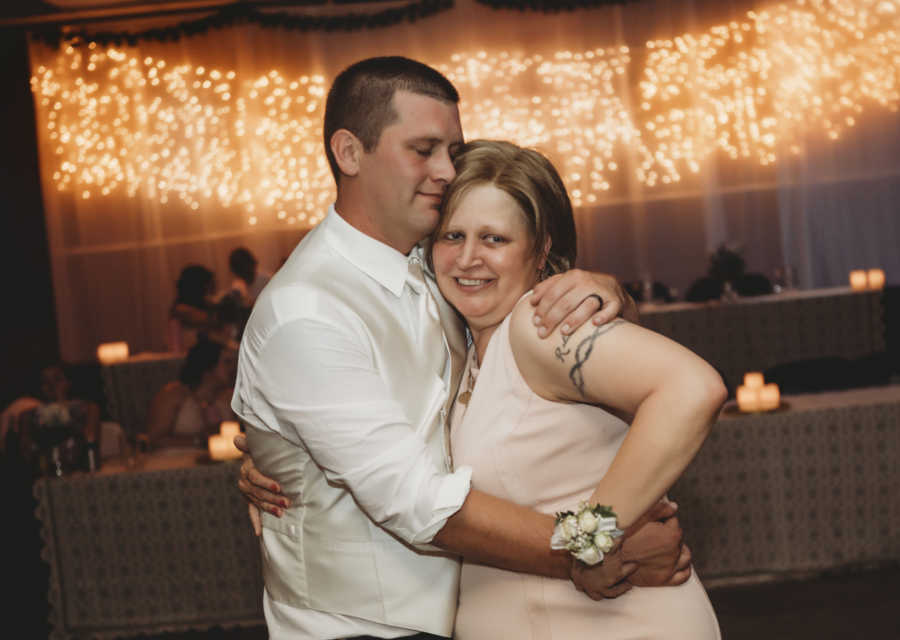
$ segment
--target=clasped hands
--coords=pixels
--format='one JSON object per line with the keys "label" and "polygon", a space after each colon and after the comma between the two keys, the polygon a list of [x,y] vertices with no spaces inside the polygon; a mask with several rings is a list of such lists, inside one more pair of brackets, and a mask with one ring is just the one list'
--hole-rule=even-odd
{"label": "clasped hands", "polygon": [[595,600],[618,597],[635,586],[647,587],[676,586],[686,582],[691,574],[691,552],[683,540],[683,533],[676,517],[677,504],[664,499],[659,502],[630,527],[605,556],[603,562],[592,567],[572,558],[570,578],[577,589]]}
{"label": "clasped hands", "polygon": [[[683,543],[683,534],[676,516],[677,504],[663,499],[629,527],[599,565],[591,567],[572,558],[570,578],[577,588],[593,599],[616,598],[634,587],[675,586],[687,581],[691,573],[691,556],[689,548]],[[278,516],[290,505],[289,499],[282,495],[280,486],[257,470],[250,456],[244,456],[238,484],[240,490],[247,500],[250,519],[257,537],[261,534],[260,510]],[[249,453],[245,435],[239,434],[234,441],[236,446],[245,453]]]}

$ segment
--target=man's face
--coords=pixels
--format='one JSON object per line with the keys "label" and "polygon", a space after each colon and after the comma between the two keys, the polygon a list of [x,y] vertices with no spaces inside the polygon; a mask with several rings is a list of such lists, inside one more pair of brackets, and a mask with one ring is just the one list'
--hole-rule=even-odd
{"label": "man's face", "polygon": [[393,106],[398,116],[398,120],[383,129],[377,145],[370,153],[363,153],[358,176],[370,205],[373,226],[382,241],[404,253],[431,232],[437,224],[443,191],[455,175],[451,155],[463,140],[457,105],[437,99],[405,91],[397,91],[393,99]]}

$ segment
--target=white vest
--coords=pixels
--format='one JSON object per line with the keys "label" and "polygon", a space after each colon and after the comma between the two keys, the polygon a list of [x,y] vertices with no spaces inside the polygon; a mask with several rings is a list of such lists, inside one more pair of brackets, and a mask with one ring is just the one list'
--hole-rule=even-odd
{"label": "white vest", "polygon": [[[439,550],[420,552],[373,523],[359,508],[350,492],[330,483],[305,449],[295,446],[279,434],[245,426],[256,466],[265,474],[278,480],[293,505],[279,518],[263,512],[262,560],[265,585],[271,599],[288,605],[357,617],[407,629],[450,637],[455,619],[459,576],[459,559]],[[434,460],[443,462],[447,471],[451,470],[447,414],[458,385],[465,358],[465,344],[462,324],[455,312],[435,290],[450,357],[452,382],[445,394],[423,393],[427,385],[445,385],[442,379],[425,365],[425,360],[393,311],[387,309],[375,296],[368,295],[349,278],[337,277],[329,282],[323,294],[360,317],[369,331],[372,353],[395,400],[405,407],[408,419],[425,440]],[[425,402],[436,396],[445,400]]]}

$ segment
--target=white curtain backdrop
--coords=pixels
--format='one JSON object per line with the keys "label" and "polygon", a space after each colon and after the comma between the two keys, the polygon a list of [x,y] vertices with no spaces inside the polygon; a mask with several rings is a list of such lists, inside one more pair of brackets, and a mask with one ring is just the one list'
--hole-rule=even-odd
{"label": "white curtain backdrop", "polygon": [[[62,354],[66,360],[88,360],[102,341],[127,340],[133,352],[165,350],[165,323],[178,273],[188,263],[204,264],[216,273],[220,287],[228,284],[227,255],[236,245],[251,248],[265,270],[274,271],[334,196],[320,141],[322,94],[336,73],[354,60],[374,55],[407,55],[443,69],[460,89],[466,137],[507,138],[548,152],[560,168],[577,205],[580,267],[613,273],[623,280],[651,278],[683,290],[706,270],[709,252],[724,243],[740,246],[749,270],[769,274],[787,268],[801,288],[843,285],[851,268],[883,267],[890,283],[900,280],[900,220],[896,205],[900,184],[898,65],[900,58],[900,2],[640,1],[620,6],[551,14],[494,10],[469,0],[456,0],[455,8],[412,23],[354,32],[293,31],[243,24],[169,42],[139,41],[135,46],[52,48],[33,40],[30,47],[44,198]],[[141,30],[175,21],[96,25],[95,31]],[[350,6],[352,10],[376,11],[381,5]]]}

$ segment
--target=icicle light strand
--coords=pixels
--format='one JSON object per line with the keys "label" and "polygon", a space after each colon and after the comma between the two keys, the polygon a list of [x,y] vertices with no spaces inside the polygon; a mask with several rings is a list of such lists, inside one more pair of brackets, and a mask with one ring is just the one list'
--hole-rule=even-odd
{"label": "icicle light strand", "polygon": [[[900,0],[794,0],[696,34],[649,42],[640,53],[623,47],[527,56],[502,51],[455,54],[449,61],[433,63],[455,83],[463,97],[463,125],[468,137],[505,138],[549,152],[560,168],[576,207],[599,203],[619,168],[634,166],[634,179],[648,188],[679,182],[686,173],[698,173],[712,153],[772,165],[782,153],[799,153],[804,137],[817,134],[836,141],[869,109],[897,111],[900,104]],[[288,224],[310,226],[318,222],[334,196],[333,182],[321,148],[321,122],[328,82],[321,75],[286,77],[276,69],[256,78],[239,78],[235,71],[182,64],[142,56],[135,50],[89,44],[88,48],[64,45],[52,66],[39,66],[30,81],[54,156],[52,178],[56,188],[86,199],[116,195],[154,199],[163,205],[176,200],[194,211],[208,204],[242,208],[250,225],[269,215]]]}

